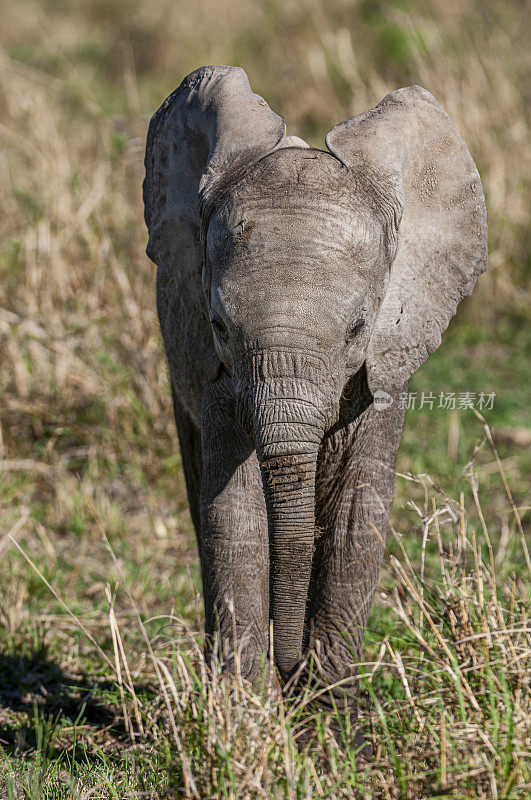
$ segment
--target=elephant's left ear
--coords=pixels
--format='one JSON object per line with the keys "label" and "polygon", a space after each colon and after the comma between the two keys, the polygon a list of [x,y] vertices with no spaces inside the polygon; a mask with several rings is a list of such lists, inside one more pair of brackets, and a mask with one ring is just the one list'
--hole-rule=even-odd
{"label": "elephant's left ear", "polygon": [[376,186],[387,215],[391,203],[398,229],[398,243],[386,294],[382,302],[372,335],[367,356],[367,370],[370,389],[393,389],[404,385],[410,376],[440,344],[442,335],[461,300],[468,296],[487,263],[487,226],[485,202],[480,179],[472,158],[449,117],[429,92],[416,85],[390,93],[374,108],[332,129],[325,139],[329,150],[348,167],[367,171],[372,184]]}

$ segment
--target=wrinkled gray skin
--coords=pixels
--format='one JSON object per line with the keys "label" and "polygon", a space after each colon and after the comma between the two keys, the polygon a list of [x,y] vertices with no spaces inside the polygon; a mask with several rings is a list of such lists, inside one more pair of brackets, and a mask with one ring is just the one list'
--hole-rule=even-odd
{"label": "wrinkled gray skin", "polygon": [[[191,509],[201,555],[207,634],[219,633],[230,651],[236,638],[243,676],[254,678],[269,647],[270,619],[273,623],[273,658],[284,680],[313,652],[317,677],[323,686],[344,681],[321,699],[356,714],[356,662],[378,580],[393,493],[394,465],[404,421],[397,399],[411,375],[438,345],[450,318],[486,266],[486,215],[482,188],[474,163],[447,115],[428,92],[415,86],[393,92],[373,109],[333,129],[325,139],[330,152],[312,149],[295,137],[286,137],[284,122],[250,88],[243,69],[205,66],[189,75],[152,118],[147,143],[144,197],[149,235],[148,255],[158,266],[157,295],[159,316],[171,375],[176,420]],[[374,407],[374,391],[385,390],[395,401],[383,411]]]}

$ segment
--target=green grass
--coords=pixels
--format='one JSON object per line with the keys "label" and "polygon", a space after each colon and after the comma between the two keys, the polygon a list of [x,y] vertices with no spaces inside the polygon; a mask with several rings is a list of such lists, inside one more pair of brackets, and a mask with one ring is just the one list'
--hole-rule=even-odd
{"label": "green grass", "polygon": [[[448,5],[443,0],[345,3],[249,2],[199,0],[196,5],[164,0],[154,6],[133,0],[7,1],[0,36],[0,77],[2,202],[0,260],[0,798],[155,798],[183,796],[245,798],[526,798],[529,794],[529,577],[522,538],[528,534],[529,414],[528,324],[529,225],[526,200],[531,160],[525,105],[527,28],[521,3],[473,2]],[[452,322],[441,347],[412,378],[410,392],[496,392],[494,407],[484,414],[493,438],[471,410],[410,409],[399,455],[391,537],[360,664],[362,725],[375,750],[373,763],[356,771],[353,746],[331,739],[330,725],[311,710],[238,684],[205,680],[201,646],[202,610],[199,573],[155,309],[153,268],[146,259],[140,188],[147,119],[187,72],[204,63],[242,63],[253,85],[287,121],[288,129],[320,147],[332,125],[368,108],[396,87],[418,82],[433,92],[455,120],[481,171],[489,211],[490,267]],[[309,751],[295,745],[303,728],[311,739]]]}
{"label": "green grass", "polygon": [[[69,796],[80,797],[92,786],[99,797],[152,797],[179,796],[259,797],[274,791],[278,797],[359,797],[370,786],[377,796],[432,797],[489,796],[493,783],[504,798],[525,798],[531,776],[526,752],[529,711],[528,641],[529,581],[516,576],[507,582],[497,565],[490,532],[479,527],[478,512],[473,516],[424,480],[426,508],[437,513],[427,523],[425,577],[408,557],[415,554],[408,539],[396,539],[397,559],[389,549],[380,593],[366,637],[366,655],[360,665],[362,724],[376,751],[373,763],[357,767],[348,729],[337,743],[330,737],[327,720],[315,713],[309,696],[301,702],[286,701],[274,690],[254,690],[235,679],[207,678],[198,634],[192,629],[202,623],[198,607],[150,620],[129,601],[128,562],[101,544],[108,575],[117,570],[116,581],[92,611],[69,606],[83,621],[74,621],[55,597],[55,613],[35,630],[36,611],[30,614],[32,625],[26,628],[20,619],[15,639],[5,638],[1,654],[3,710],[0,759],[11,795],[32,798]],[[310,733],[309,749],[296,746],[302,730]],[[81,632],[81,624],[90,629],[94,644]],[[168,599],[154,596],[152,600],[167,608]],[[510,537],[518,540],[516,515]],[[69,651],[63,658],[65,632]],[[194,604],[193,582],[187,589]]]}

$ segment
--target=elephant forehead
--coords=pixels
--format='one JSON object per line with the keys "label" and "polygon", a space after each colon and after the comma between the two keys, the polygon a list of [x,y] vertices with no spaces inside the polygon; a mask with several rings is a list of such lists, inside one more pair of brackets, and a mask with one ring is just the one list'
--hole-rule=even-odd
{"label": "elephant forehead", "polygon": [[282,329],[289,325],[310,330],[321,328],[333,339],[355,314],[372,305],[370,297],[378,288],[382,270],[379,261],[380,230],[364,214],[329,199],[326,204],[293,193],[280,210],[272,208],[262,200],[243,205],[234,204],[213,230],[217,245],[210,250],[213,263],[213,296],[218,298],[227,315],[244,329],[269,327]]}
{"label": "elephant forehead", "polygon": [[347,260],[350,265],[358,255],[362,268],[381,239],[381,229],[377,220],[354,202],[339,202],[332,198],[299,191],[287,190],[269,198],[264,197],[233,201],[212,218],[208,234],[208,249],[212,261],[234,273],[254,267],[290,276],[304,270],[326,268],[333,271]]}
{"label": "elephant forehead", "polygon": [[225,186],[212,196],[207,241],[212,255],[228,259],[256,257],[274,263],[278,258],[288,260],[298,253],[308,256],[308,251],[313,250],[318,258],[328,258],[334,252],[344,253],[353,247],[367,246],[381,237],[382,229],[378,206],[358,171],[346,169],[335,157],[321,151],[293,148],[286,148],[274,152],[254,165],[242,176],[226,176]]}

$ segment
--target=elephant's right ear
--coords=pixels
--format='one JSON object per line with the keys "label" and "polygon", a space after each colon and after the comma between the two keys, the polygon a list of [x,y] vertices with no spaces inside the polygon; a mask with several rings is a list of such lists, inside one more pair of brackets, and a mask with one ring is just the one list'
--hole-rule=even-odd
{"label": "elephant's right ear", "polygon": [[281,142],[285,133],[284,121],[270,109],[265,100],[253,93],[243,68],[224,66],[206,66],[192,72],[166,100],[152,118],[148,133],[145,158],[146,175],[143,185],[145,219],[149,232],[148,255],[158,266],[186,261],[189,269],[195,262],[199,270],[201,265],[199,197],[204,198],[217,178],[235,163],[252,162],[276,148]]}

